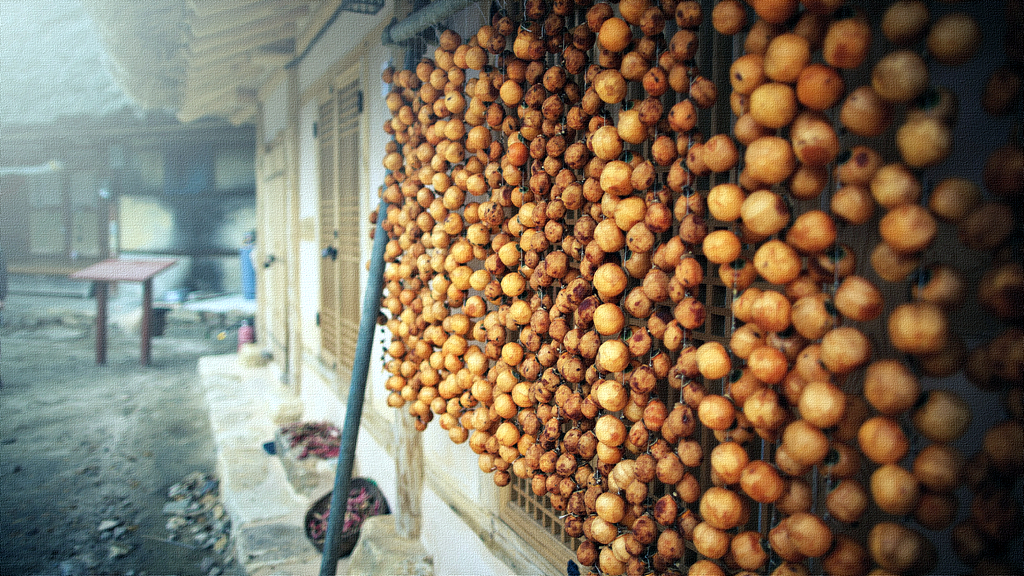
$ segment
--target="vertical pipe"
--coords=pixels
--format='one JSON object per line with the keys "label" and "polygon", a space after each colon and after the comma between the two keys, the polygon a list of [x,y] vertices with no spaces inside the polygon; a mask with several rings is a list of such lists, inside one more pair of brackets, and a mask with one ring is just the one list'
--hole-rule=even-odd
{"label": "vertical pipe", "polygon": [[334,487],[330,504],[331,512],[328,523],[319,576],[332,576],[336,574],[337,563],[340,556],[341,533],[346,509],[355,452],[358,436],[374,334],[383,289],[384,255],[387,238],[383,225],[386,214],[386,206],[382,199],[379,208],[367,284],[364,295],[361,318],[344,423],[342,433]]}

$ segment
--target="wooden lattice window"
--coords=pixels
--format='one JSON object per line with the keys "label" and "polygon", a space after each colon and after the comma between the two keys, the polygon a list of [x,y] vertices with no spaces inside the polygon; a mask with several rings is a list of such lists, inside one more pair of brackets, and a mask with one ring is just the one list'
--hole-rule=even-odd
{"label": "wooden lattice window", "polygon": [[501,514],[503,520],[547,560],[556,566],[564,567],[568,560],[576,560],[576,551],[581,539],[571,537],[566,533],[560,513],[551,506],[546,496],[538,497],[532,492],[530,480],[512,475],[511,482],[505,490]]}
{"label": "wooden lattice window", "polygon": [[[565,513],[554,510],[547,496],[537,497],[532,489],[530,479],[520,479],[513,474],[502,501],[501,517],[550,563],[564,570],[567,560],[577,560],[576,550],[582,540],[566,534],[563,520]],[[687,332],[687,345],[699,346],[709,340],[727,345],[735,326],[731,307],[735,294],[734,288],[721,280],[718,265],[708,262],[697,246],[693,254],[704,270],[704,280],[691,294],[705,306],[706,320],[701,327]],[[721,93],[728,92],[728,70],[734,50],[728,39],[715,38],[708,27],[702,31],[702,47],[696,61],[709,63],[706,71]],[[706,133],[726,132],[732,119],[726,102],[701,113],[699,128]],[[716,184],[737,179],[735,172],[698,177],[691,189],[705,192]],[[663,386],[656,393],[670,407],[681,398],[681,390]],[[717,441],[710,431],[702,429],[697,438],[708,453]],[[705,460],[700,469],[694,471],[703,486],[710,483],[710,466]],[[626,145],[626,149],[643,157],[650,157],[650,143],[637,146]],[[669,491],[670,487],[655,483],[649,498],[656,499]],[[666,109],[683,97],[670,92],[662,99]],[[718,222],[706,215],[708,230],[729,227],[728,223]],[[657,240],[664,243],[677,232],[679,222],[675,222],[670,231]],[[657,167],[659,182],[666,182],[668,168]],[[566,227],[571,228],[577,214],[566,216]],[[628,292],[639,284],[640,280],[632,279],[624,292]],[[629,325],[645,324],[643,319],[627,318]],[[646,95],[636,91],[626,98],[641,99]],[[696,557],[690,543],[690,550],[683,564]],[[618,111],[617,106],[605,105],[606,112]],[[711,384],[708,392],[725,393]],[[761,519],[754,517],[751,522],[755,527]],[[628,250],[619,255],[624,259],[629,257]],[[707,10],[710,14],[711,3],[705,3]],[[598,56],[595,51],[591,56],[595,62]],[[671,353],[673,363],[678,353]],[[675,30],[670,21],[667,29]],[[721,382],[723,388],[729,384]]]}
{"label": "wooden lattice window", "polygon": [[[554,509],[546,496],[536,496],[532,488],[530,479],[523,479],[512,474],[511,481],[504,494],[501,515],[506,522],[549,562],[562,568],[568,560],[576,561],[576,549],[582,541],[567,534],[563,524],[564,513]],[[733,320],[731,306],[734,296],[733,287],[727,285],[720,279],[717,265],[710,263],[698,253],[696,257],[704,269],[704,280],[695,291],[695,295],[705,306],[707,317],[703,326],[689,332],[689,343],[698,346],[704,342],[715,341],[726,344],[733,331]],[[658,391],[659,396],[669,407],[680,398],[680,390],[666,388]],[[697,439],[709,450],[716,443],[709,431],[703,429]],[[709,482],[710,467],[705,465],[696,472],[704,485]],[[666,494],[667,487],[659,485],[650,496],[656,498]],[[709,389],[716,394],[725,390]],[[642,324],[637,319],[630,324]],[[754,526],[760,519],[754,518]]]}
{"label": "wooden lattice window", "polygon": [[320,270],[321,286],[319,321],[321,333],[321,353],[326,363],[342,369],[351,369],[358,331],[360,307],[359,286],[360,239],[359,234],[359,118],[362,98],[357,82],[350,82],[332,90],[328,99],[320,105],[317,126],[320,178],[320,245],[322,257]]}

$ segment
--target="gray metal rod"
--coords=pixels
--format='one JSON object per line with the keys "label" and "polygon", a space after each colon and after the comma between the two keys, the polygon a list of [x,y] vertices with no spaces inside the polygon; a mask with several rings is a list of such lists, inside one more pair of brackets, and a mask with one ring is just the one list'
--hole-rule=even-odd
{"label": "gray metal rod", "polygon": [[411,14],[401,21],[393,23],[386,27],[382,35],[382,44],[386,46],[402,43],[410,39],[423,30],[445,19],[461,9],[479,0],[442,0],[433,2],[426,7]]}
{"label": "gray metal rod", "polygon": [[319,576],[335,576],[340,555],[341,535],[345,515],[365,393],[368,372],[371,358],[374,335],[384,283],[384,252],[388,239],[382,225],[386,217],[386,203],[382,200],[379,205],[378,216],[366,289],[364,295],[361,318],[344,423],[342,432],[334,487],[330,504],[331,513],[329,517]]}

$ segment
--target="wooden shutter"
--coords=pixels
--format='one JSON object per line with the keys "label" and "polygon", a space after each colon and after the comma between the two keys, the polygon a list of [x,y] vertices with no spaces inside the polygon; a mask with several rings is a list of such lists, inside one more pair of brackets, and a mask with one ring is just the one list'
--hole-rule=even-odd
{"label": "wooden shutter", "polygon": [[[334,132],[337,101],[333,97],[320,106],[317,124],[317,136],[319,156],[320,182],[320,248],[325,251],[334,246],[337,229],[335,194],[336,155]],[[337,315],[337,280],[328,256],[324,256],[321,261],[320,274],[320,305],[318,320],[321,336],[321,350],[326,360],[334,362],[333,356],[337,347],[338,320]]]}
{"label": "wooden shutter", "polygon": [[320,327],[322,352],[325,360],[339,368],[350,369],[353,362],[360,315],[359,278],[360,247],[359,226],[359,177],[360,161],[359,138],[359,118],[361,99],[358,83],[352,82],[334,90],[330,98],[320,107],[317,134],[321,182],[320,195],[320,214],[321,248],[324,252],[320,267],[321,285]]}

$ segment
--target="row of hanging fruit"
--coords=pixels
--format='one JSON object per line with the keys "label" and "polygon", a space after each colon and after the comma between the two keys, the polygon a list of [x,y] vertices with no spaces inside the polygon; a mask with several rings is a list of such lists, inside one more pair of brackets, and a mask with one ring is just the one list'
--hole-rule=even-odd
{"label": "row of hanging fruit", "polygon": [[[933,570],[945,546],[978,574],[1020,573],[1021,488],[1024,465],[1024,268],[1021,259],[1024,148],[1008,127],[1021,128],[1024,8],[1019,0],[1005,1],[1005,62],[980,60],[986,29],[963,7],[907,0],[861,5],[834,0],[662,1],[525,0],[520,16],[500,11],[467,39],[448,29],[413,69],[384,71],[389,84],[385,186],[386,278],[388,404],[407,409],[422,430],[435,418],[454,443],[467,443],[499,487],[519,478],[562,515],[566,533],[579,540],[577,560],[602,574],[923,574]],[[977,174],[945,171],[954,148],[979,146],[977,133],[958,125],[961,107],[977,103],[992,124],[1007,128],[1008,140],[975,161]],[[983,86],[937,86],[935,67],[979,68],[988,79]],[[710,285],[724,286],[730,296],[724,333],[712,335],[708,326]],[[993,418],[966,454],[961,440],[979,417]],[[707,42],[734,47],[734,57],[713,62]],[[726,106],[732,115],[723,130],[715,119]]]}

